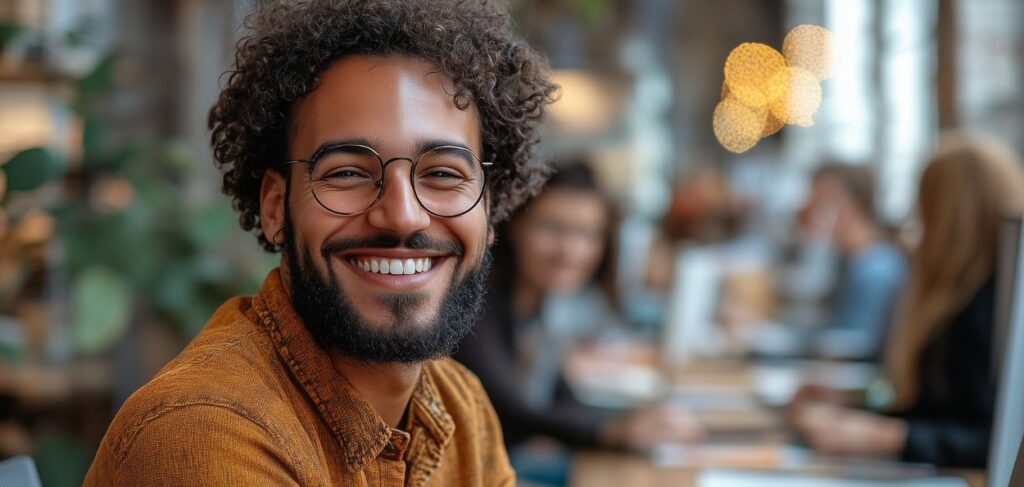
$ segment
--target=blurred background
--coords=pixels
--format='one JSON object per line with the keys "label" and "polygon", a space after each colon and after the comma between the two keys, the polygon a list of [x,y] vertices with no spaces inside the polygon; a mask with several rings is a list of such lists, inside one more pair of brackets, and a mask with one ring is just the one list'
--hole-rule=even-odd
{"label": "blurred background", "polygon": [[[792,360],[814,357],[856,365],[838,375],[864,388],[878,362],[877,336],[816,333],[831,321],[846,266],[829,211],[807,210],[822,165],[859,168],[873,179],[866,212],[880,233],[905,255],[914,245],[918,180],[942,129],[981,132],[1024,153],[1024,2],[1005,0],[509,0],[517,30],[548,56],[562,94],[545,129],[542,154],[555,162],[583,161],[616,215],[609,248],[615,269],[608,298],[620,321],[615,332],[580,340],[588,352],[562,362],[577,398],[605,408],[633,405],[665,395],[664,363],[682,364],[697,356],[760,357],[752,397],[768,406],[787,402],[806,371]],[[252,236],[242,233],[212,163],[205,120],[254,0],[0,0],[0,457],[32,454],[47,486],[79,485],[110,419],[122,401],[173,357],[228,296],[253,293],[278,257],[261,252]],[[822,103],[811,127],[788,126],[741,155],[728,152],[717,143],[710,120],[721,95],[725,57],[742,42],[760,42],[781,50],[785,34],[799,24],[818,24],[833,33],[834,76],[822,83]],[[630,358],[637,366],[611,379],[601,364],[606,357]],[[722,407],[690,400],[690,410]]]}

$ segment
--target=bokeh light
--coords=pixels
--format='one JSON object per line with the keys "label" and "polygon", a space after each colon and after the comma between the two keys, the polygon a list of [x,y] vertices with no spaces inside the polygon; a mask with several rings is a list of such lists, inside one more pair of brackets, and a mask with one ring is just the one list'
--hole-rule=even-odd
{"label": "bokeh light", "polygon": [[772,114],[783,123],[808,127],[814,125],[813,116],[820,106],[822,95],[820,83],[812,73],[799,67],[787,67],[774,75],[770,83],[770,97],[769,108]]}
{"label": "bokeh light", "polygon": [[552,119],[564,134],[575,136],[600,133],[615,124],[616,113],[610,101],[613,97],[595,75],[581,71],[564,69],[553,72],[552,81],[560,86],[558,98],[549,108]]}
{"label": "bokeh light", "polygon": [[129,207],[135,198],[135,189],[129,181],[123,178],[112,177],[100,180],[94,186],[90,192],[89,197],[90,202],[95,209],[101,213],[107,214],[119,212]]}
{"label": "bokeh light", "polygon": [[713,128],[716,138],[723,147],[732,152],[741,153],[746,151],[755,146],[762,136],[768,113],[766,106],[751,106],[741,102],[736,97],[730,96],[719,102],[714,112],[713,119]]}
{"label": "bokeh light", "polygon": [[724,70],[725,82],[731,94],[744,104],[751,106],[764,106],[768,100],[766,93],[768,80],[777,72],[785,68],[786,64],[783,55],[770,46],[758,43],[744,43],[732,50],[727,59]]}
{"label": "bokeh light", "polygon": [[831,77],[833,64],[832,53],[832,34],[827,30],[819,26],[805,24],[795,27],[785,38],[783,44],[783,54],[788,65],[805,69],[811,73],[820,81]]}
{"label": "bokeh light", "polygon": [[830,77],[833,65],[831,33],[822,27],[805,24],[793,29],[784,39],[783,54],[769,46],[758,43],[743,43],[732,50],[727,58],[724,70],[725,80],[721,89],[721,99],[713,115],[714,132],[721,145],[729,151],[740,153],[753,148],[760,139],[776,134],[787,124],[809,127],[815,124],[813,117],[821,104],[822,92],[820,81]]}
{"label": "bokeh light", "polygon": [[786,124],[777,117],[769,110],[765,122],[761,137],[767,137],[779,132]]}
{"label": "bokeh light", "polygon": [[33,245],[45,243],[54,233],[56,224],[52,216],[42,210],[34,209],[24,215],[13,230],[15,237],[21,242],[26,245]]}

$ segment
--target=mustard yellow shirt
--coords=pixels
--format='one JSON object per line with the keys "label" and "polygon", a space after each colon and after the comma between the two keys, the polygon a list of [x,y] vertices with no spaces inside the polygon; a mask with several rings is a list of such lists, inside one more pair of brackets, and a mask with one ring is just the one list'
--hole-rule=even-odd
{"label": "mustard yellow shirt", "polygon": [[278,271],[273,270],[256,297],[235,297],[220,307],[201,332],[184,351],[127,400],[109,427],[83,485],[89,486],[512,486],[514,479],[494,410],[475,376],[450,359],[425,363],[402,429],[392,429],[332,365],[327,353],[317,345],[296,314],[285,292]]}

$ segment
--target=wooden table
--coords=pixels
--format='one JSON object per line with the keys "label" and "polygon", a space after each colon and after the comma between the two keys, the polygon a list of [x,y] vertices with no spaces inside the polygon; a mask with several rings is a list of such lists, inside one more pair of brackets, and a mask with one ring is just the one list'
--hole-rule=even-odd
{"label": "wooden table", "polygon": [[698,470],[693,468],[658,468],[645,458],[605,452],[583,452],[575,456],[571,473],[570,486],[575,487],[593,487],[610,486],[621,487],[634,486],[657,487],[686,487],[695,485]]}
{"label": "wooden table", "polygon": [[[576,454],[570,476],[570,485],[577,487],[624,487],[633,486],[656,487],[680,487],[695,486],[700,471],[709,468],[733,468],[778,471],[784,466],[786,471],[839,476],[854,471],[895,469],[927,474],[932,472],[909,466],[865,464],[814,458],[794,462],[787,446],[792,439],[787,431],[781,411],[761,405],[754,396],[754,367],[739,360],[715,359],[692,362],[685,367],[667,375],[668,396],[698,406],[693,410],[709,433],[709,442],[703,446],[660,449],[650,456],[635,455],[613,452],[587,451]],[[939,474],[961,476],[973,487],[984,487],[984,473],[977,471],[946,471]],[[718,403],[742,405],[738,407],[716,408]]]}
{"label": "wooden table", "polygon": [[[589,451],[580,453],[575,456],[570,478],[570,487],[629,487],[633,486],[654,487],[696,487],[697,477],[701,470],[713,466],[689,466],[659,467],[646,458],[619,453]],[[985,487],[985,475],[983,471],[969,470],[940,471],[941,475],[961,476],[971,487]],[[744,465],[737,464],[734,468],[760,469],[769,470],[766,466]],[[826,474],[828,472],[813,472]]]}

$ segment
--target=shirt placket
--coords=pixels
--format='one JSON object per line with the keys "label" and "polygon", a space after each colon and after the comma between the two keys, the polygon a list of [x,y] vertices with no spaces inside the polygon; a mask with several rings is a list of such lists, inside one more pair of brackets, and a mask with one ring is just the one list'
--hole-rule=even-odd
{"label": "shirt placket", "polygon": [[396,486],[404,486],[406,478],[406,467],[405,454],[409,444],[410,437],[408,433],[398,430],[392,430],[391,435],[379,454],[377,463],[380,475],[379,476],[382,481],[381,485]]}

